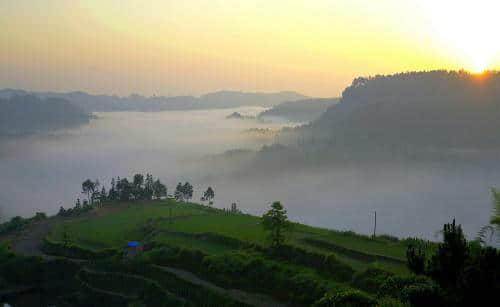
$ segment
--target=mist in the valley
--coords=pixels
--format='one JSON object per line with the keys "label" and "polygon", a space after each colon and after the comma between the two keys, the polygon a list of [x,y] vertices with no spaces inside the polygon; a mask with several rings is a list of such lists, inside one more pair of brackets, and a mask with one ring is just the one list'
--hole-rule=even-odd
{"label": "mist in the valley", "polygon": [[97,178],[108,187],[112,177],[130,177],[137,173],[151,173],[167,184],[169,194],[173,194],[177,182],[190,181],[195,187],[194,201],[199,199],[201,192],[210,185],[216,192],[215,206],[228,208],[235,201],[244,212],[261,215],[273,200],[281,200],[293,220],[324,227],[370,233],[373,227],[373,214],[377,211],[377,232],[402,236],[422,236],[432,240],[443,223],[456,218],[470,236],[474,236],[481,226],[487,223],[491,207],[489,189],[500,183],[499,169],[467,166],[459,168],[452,165],[387,163],[339,164],[296,170],[284,168],[257,168],[254,153],[232,149],[259,150],[262,145],[276,142],[274,131],[297,123],[259,121],[251,118],[227,119],[227,115],[236,112],[252,116],[265,109],[259,107],[146,113],[138,112],[116,112],[98,113],[88,126],[0,141],[0,184],[2,191],[0,197],[2,218],[18,215],[29,216],[40,210],[54,215],[60,206],[73,207],[75,199],[85,197],[80,193],[82,180]]}

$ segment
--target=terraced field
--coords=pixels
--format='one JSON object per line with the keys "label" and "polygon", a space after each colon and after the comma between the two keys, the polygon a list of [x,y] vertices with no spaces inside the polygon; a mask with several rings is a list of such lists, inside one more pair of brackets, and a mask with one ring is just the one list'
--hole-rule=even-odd
{"label": "terraced field", "polygon": [[[119,204],[109,204],[117,208],[106,214],[86,217],[61,223],[55,227],[48,237],[55,241],[62,241],[64,235],[71,242],[84,248],[99,250],[105,248],[122,248],[129,240],[148,241],[181,247],[201,250],[210,254],[223,252],[239,248],[238,241],[265,246],[269,244],[266,233],[261,226],[259,217],[242,214],[236,214],[191,203],[180,203],[171,200],[154,202]],[[407,272],[405,262],[407,242],[385,237],[373,238],[349,232],[341,232],[295,223],[287,238],[289,244],[320,253],[328,254],[332,253],[358,271],[374,266],[398,273]],[[237,242],[230,243],[215,239],[208,234],[213,234],[233,239]],[[428,249],[435,249],[434,244],[428,244]]]}

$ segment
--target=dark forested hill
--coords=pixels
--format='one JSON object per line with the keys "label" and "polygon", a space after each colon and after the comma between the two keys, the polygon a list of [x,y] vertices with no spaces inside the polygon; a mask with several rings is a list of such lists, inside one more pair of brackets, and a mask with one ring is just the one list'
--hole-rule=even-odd
{"label": "dark forested hill", "polygon": [[0,99],[0,136],[14,136],[30,134],[39,131],[44,131],[78,126],[89,122],[89,114],[64,99],[54,98],[41,99],[35,96],[26,95],[22,96],[15,95],[7,99]]}
{"label": "dark forested hill", "polygon": [[291,121],[302,122],[309,122],[318,119],[329,107],[338,102],[339,98],[324,98],[320,99],[307,99],[285,102],[273,107],[270,109],[260,113],[258,118],[266,119],[264,118],[276,117],[283,118]]}
{"label": "dark forested hill", "polygon": [[286,101],[302,99],[307,97],[295,92],[259,93],[249,93],[234,91],[223,91],[207,94],[200,97],[188,96],[175,96],[171,97],[157,96],[147,97],[139,95],[132,95],[124,97],[105,95],[93,95],[83,92],[58,93],[50,92],[29,92],[21,90],[4,89],[0,91],[0,98],[9,98],[15,95],[25,95],[29,94],[42,98],[58,98],[65,99],[77,106],[88,112],[127,111],[154,111],[177,110],[209,109],[216,108],[227,108],[245,106],[257,106],[270,107]]}
{"label": "dark forested hill", "polygon": [[388,145],[392,146],[407,145],[456,148],[469,148],[500,147],[500,73],[493,72],[480,75],[475,75],[464,72],[431,71],[433,72],[415,72],[355,79],[351,85],[345,89],[339,103],[331,107],[316,121],[310,125],[299,129],[302,133],[320,139],[326,139],[331,144],[354,145],[364,144],[373,145]]}

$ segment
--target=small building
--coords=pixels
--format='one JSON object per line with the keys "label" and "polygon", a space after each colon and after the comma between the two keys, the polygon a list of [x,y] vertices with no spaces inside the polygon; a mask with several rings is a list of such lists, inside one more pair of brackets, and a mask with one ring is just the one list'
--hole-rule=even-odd
{"label": "small building", "polygon": [[131,241],[127,244],[124,255],[126,257],[124,258],[130,259],[134,258],[136,255],[143,251],[143,246],[140,242],[136,241]]}

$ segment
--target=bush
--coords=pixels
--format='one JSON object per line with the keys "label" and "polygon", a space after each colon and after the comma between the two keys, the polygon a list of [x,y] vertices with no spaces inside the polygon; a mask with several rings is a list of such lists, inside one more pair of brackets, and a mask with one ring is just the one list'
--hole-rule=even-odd
{"label": "bush", "polygon": [[411,275],[398,275],[389,277],[380,287],[378,293],[378,297],[388,297],[400,299],[400,300],[405,299],[402,294],[405,289],[410,286],[423,285],[435,285],[433,281],[428,278],[423,276]]}
{"label": "bush", "polygon": [[410,307],[410,305],[406,303],[404,303],[399,300],[393,298],[387,297],[378,300],[376,307]]}
{"label": "bush", "polygon": [[443,306],[443,297],[439,288],[435,284],[429,283],[421,284],[410,285],[405,288],[402,293],[403,299],[408,302],[413,306],[417,307],[422,306],[428,307],[429,306]]}
{"label": "bush", "polygon": [[358,290],[347,290],[331,295],[327,295],[321,299],[312,306],[317,307],[335,307],[339,306],[346,307],[370,307],[375,306],[376,302],[373,298],[366,294]]}
{"label": "bush", "polygon": [[0,235],[7,234],[11,232],[16,231],[21,229],[26,225],[30,223],[31,219],[26,219],[19,216],[14,216],[10,221],[0,224]]}
{"label": "bush", "polygon": [[159,265],[179,267],[187,269],[191,271],[197,271],[201,270],[200,266],[207,255],[201,251],[197,250],[185,249],[175,247],[165,246],[165,247],[154,249],[149,253],[150,260],[154,263]]}
{"label": "bush", "polygon": [[97,259],[109,257],[119,255],[119,251],[115,249],[103,249],[97,251],[83,248],[76,245],[70,244],[66,244],[53,241],[45,237],[42,247],[42,249],[46,254],[50,255],[65,256],[63,257],[82,259]]}
{"label": "bush", "polygon": [[289,261],[296,264],[307,266],[317,269],[320,273],[326,273],[332,277],[340,281],[346,281],[351,280],[354,270],[348,265],[341,262],[332,254],[325,256],[325,255],[305,250],[301,248],[288,245],[281,245],[283,246],[265,249],[265,252],[268,257]]}
{"label": "bush", "polygon": [[6,281],[13,284],[33,284],[41,282],[43,279],[44,268],[44,264],[42,259],[38,257],[34,257],[16,256],[12,254],[11,255],[2,257],[0,264],[0,274],[4,279]]}
{"label": "bush", "polygon": [[295,293],[295,297],[300,301],[308,301],[310,297],[320,297],[326,292],[326,288],[322,285],[317,282],[317,277],[308,273],[300,273],[293,276],[290,280],[290,285],[291,285],[290,289],[292,293]]}
{"label": "bush", "polygon": [[377,293],[386,280],[394,274],[377,268],[370,268],[364,271],[356,273],[353,277],[352,283],[355,287],[371,293]]}

